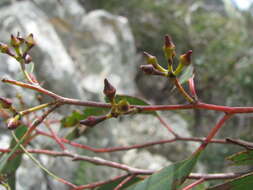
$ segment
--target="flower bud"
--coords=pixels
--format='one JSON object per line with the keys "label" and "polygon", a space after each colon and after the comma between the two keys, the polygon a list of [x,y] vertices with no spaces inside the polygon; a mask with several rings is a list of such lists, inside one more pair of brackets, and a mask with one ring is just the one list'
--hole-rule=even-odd
{"label": "flower bud", "polygon": [[7,44],[1,43],[0,44],[0,50],[1,52],[9,55],[14,57],[15,56],[10,50]]}
{"label": "flower bud", "polygon": [[179,60],[181,64],[182,63],[184,65],[190,65],[191,63],[191,58],[192,50],[189,50],[188,52],[180,56]]}
{"label": "flower bud", "polygon": [[175,50],[175,46],[173,42],[172,41],[171,37],[168,35],[167,34],[164,38],[164,43],[163,50],[165,55],[167,59],[171,59],[176,55]]}
{"label": "flower bud", "polygon": [[163,67],[160,66],[155,56],[153,56],[146,52],[143,52],[143,53],[147,60],[147,64],[149,64],[153,65],[153,67],[159,71],[163,72],[167,72],[166,71]]}
{"label": "flower bud", "polygon": [[10,99],[2,97],[0,97],[0,104],[2,108],[7,109],[11,107],[12,105],[12,101]]}
{"label": "flower bud", "polygon": [[86,119],[85,120],[81,120],[80,123],[81,124],[85,125],[89,127],[92,127],[97,124],[105,120],[106,118],[107,120],[107,116],[105,115],[101,116],[90,116]]}
{"label": "flower bud", "polygon": [[32,33],[30,34],[29,34],[27,38],[26,37],[25,42],[29,49],[30,49],[36,44]]}
{"label": "flower bud", "polygon": [[11,43],[12,47],[17,48],[21,45],[21,41],[16,37],[13,35],[11,35]]}
{"label": "flower bud", "polygon": [[105,96],[109,98],[110,102],[112,102],[114,98],[116,93],[116,89],[111,85],[107,79],[104,79],[104,88],[103,92],[105,95]]}
{"label": "flower bud", "polygon": [[141,65],[140,68],[145,74],[154,75],[165,75],[165,73],[164,73],[160,71],[159,71],[152,66],[154,65]]}
{"label": "flower bud", "polygon": [[21,116],[17,115],[14,117],[10,118],[7,122],[7,128],[11,130],[15,129],[21,124],[20,117]]}
{"label": "flower bud", "polygon": [[128,111],[129,111],[130,107],[130,105],[128,101],[124,99],[122,100],[120,100],[118,104],[118,108],[119,112],[123,112],[124,113]]}

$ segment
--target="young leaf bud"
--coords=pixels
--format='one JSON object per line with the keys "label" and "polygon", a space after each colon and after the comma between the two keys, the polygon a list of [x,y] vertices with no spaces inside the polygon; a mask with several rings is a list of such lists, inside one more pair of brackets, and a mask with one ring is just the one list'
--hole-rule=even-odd
{"label": "young leaf bud", "polygon": [[81,120],[80,123],[81,124],[85,125],[89,127],[92,127],[97,124],[105,120],[106,118],[107,120],[107,116],[105,115],[101,116],[90,116],[86,119],[85,120]]}
{"label": "young leaf bud", "polygon": [[105,96],[109,98],[110,102],[112,102],[114,98],[116,93],[116,89],[111,85],[107,79],[104,79],[104,88],[103,92],[105,95]]}
{"label": "young leaf bud", "polygon": [[13,35],[11,35],[11,41],[10,42],[12,47],[17,48],[21,45],[21,41],[16,37]]}
{"label": "young leaf bud", "polygon": [[0,97],[0,104],[2,108],[7,109],[11,107],[12,105],[12,101],[10,99],[2,97]]}
{"label": "young leaf bud", "polygon": [[159,71],[152,66],[154,65],[141,65],[140,68],[145,74],[154,75],[160,75],[164,76],[166,74],[163,72]]}
{"label": "young leaf bud", "polygon": [[182,64],[187,66],[191,64],[191,58],[192,50],[189,50],[188,52],[182,55],[181,55],[179,59],[180,63],[182,63]]}
{"label": "young leaf bud", "polygon": [[125,112],[129,111],[130,107],[130,105],[128,101],[124,99],[122,100],[120,100],[118,104],[118,108],[119,112],[125,113]]}
{"label": "young leaf bud", "polygon": [[21,124],[20,117],[21,116],[17,115],[14,117],[10,118],[7,122],[7,128],[11,130],[15,129]]}
{"label": "young leaf bud", "polygon": [[168,35],[167,34],[164,38],[164,44],[163,49],[165,56],[167,59],[171,59],[176,55],[175,50],[175,46],[173,42],[172,41],[171,37]]}

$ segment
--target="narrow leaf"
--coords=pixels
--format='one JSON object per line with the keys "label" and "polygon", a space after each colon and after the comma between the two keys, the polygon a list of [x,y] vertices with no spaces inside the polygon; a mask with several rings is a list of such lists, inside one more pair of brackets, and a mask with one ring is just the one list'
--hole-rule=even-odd
{"label": "narrow leaf", "polygon": [[227,160],[229,160],[233,162],[232,164],[235,165],[253,165],[253,150],[249,150],[245,151],[239,152],[228,157],[227,156]]}
{"label": "narrow leaf", "polygon": [[136,184],[127,189],[128,190],[159,190],[174,190],[179,189],[180,186],[185,180],[192,170],[196,163],[200,154],[199,152],[198,154],[191,156],[189,159],[182,161],[176,163],[164,168],[158,172],[152,175],[148,178],[143,181]]}
{"label": "narrow leaf", "polygon": [[[13,155],[15,154],[13,153],[17,150],[20,150],[20,148],[18,147],[16,142],[15,139],[12,139],[9,149],[14,150],[7,155],[6,159],[7,161],[4,160],[5,165],[4,165],[1,173],[4,174],[10,175],[10,176],[7,181],[7,182],[10,186],[12,190],[15,190],[16,176],[15,178],[16,171],[20,165],[21,163],[22,158],[22,154]],[[15,130],[15,134],[19,140],[26,132],[27,130],[27,127],[25,126],[20,126]],[[13,156],[13,159],[12,157]]]}
{"label": "narrow leaf", "polygon": [[208,190],[251,190],[253,187],[253,172],[248,174],[247,174],[237,178],[229,181],[223,184],[212,187],[207,189]]}
{"label": "narrow leaf", "polygon": [[191,65],[187,67],[183,73],[179,78],[179,80],[180,84],[184,84],[186,82],[192,77],[193,77],[193,73],[194,75],[193,70],[194,72],[193,65],[192,67]]}

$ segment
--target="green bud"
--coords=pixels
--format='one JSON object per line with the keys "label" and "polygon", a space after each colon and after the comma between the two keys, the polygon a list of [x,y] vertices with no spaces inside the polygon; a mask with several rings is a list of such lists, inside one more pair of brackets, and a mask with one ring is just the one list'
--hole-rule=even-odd
{"label": "green bud", "polygon": [[1,43],[0,41],[0,50],[1,52],[9,55],[13,57],[15,56],[10,50],[7,44]]}
{"label": "green bud", "polygon": [[148,64],[154,65],[152,66],[159,71],[163,72],[167,72],[166,71],[163,67],[160,66],[155,56],[153,56],[146,52],[143,52],[144,56],[146,57],[147,63]]}
{"label": "green bud", "polygon": [[30,49],[36,44],[34,39],[33,34],[29,34],[27,38],[26,37],[25,42],[29,49]]}
{"label": "green bud", "polygon": [[120,100],[118,104],[118,111],[122,113],[124,113],[128,111],[129,111],[130,107],[130,105],[128,101],[124,99],[122,100]]}

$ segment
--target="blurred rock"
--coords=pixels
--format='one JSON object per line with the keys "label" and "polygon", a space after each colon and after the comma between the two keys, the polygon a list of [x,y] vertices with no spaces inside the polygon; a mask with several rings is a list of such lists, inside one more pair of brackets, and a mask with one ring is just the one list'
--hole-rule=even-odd
{"label": "blurred rock", "polygon": [[[73,63],[70,56],[67,53],[57,34],[54,29],[48,21],[46,15],[29,1],[16,3],[11,6],[2,8],[0,16],[0,26],[1,30],[0,35],[0,40],[5,41],[9,40],[11,34],[17,34],[17,32],[24,36],[28,35],[30,33],[34,34],[37,45],[33,50],[31,54],[34,60],[36,69],[35,70],[36,75],[40,81],[45,81],[45,87],[55,91],[57,93],[75,98],[80,98],[81,92],[75,84],[75,72]],[[16,73],[19,73],[19,65],[12,59],[1,55],[0,59],[2,63],[8,63],[6,64],[1,64],[1,71],[0,75],[2,76],[9,73],[11,77],[17,79]]]}

